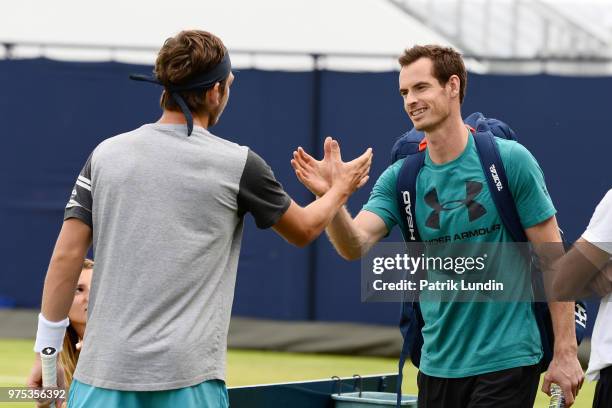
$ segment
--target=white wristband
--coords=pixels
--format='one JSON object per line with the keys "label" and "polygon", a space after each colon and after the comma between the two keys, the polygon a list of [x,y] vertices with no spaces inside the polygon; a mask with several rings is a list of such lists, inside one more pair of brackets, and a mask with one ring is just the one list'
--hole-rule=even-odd
{"label": "white wristband", "polygon": [[34,351],[39,352],[46,347],[54,347],[58,352],[62,350],[63,341],[66,329],[69,324],[69,319],[67,318],[58,322],[50,322],[41,314],[39,314],[38,321],[38,327]]}

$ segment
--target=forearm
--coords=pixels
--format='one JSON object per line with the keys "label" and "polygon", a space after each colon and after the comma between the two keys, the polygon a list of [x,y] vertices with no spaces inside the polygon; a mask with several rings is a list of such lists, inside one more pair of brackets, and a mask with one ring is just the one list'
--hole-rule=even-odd
{"label": "forearm", "polygon": [[41,312],[46,319],[52,321],[59,321],[65,319],[71,306],[75,290],[82,267],[83,261],[85,254],[82,254],[77,251],[58,253],[55,251],[51,260],[44,284],[42,301]]}
{"label": "forearm", "polygon": [[359,228],[355,224],[354,219],[345,207],[341,207],[326,229],[329,238],[339,255],[348,260],[354,260],[360,258],[365,249],[365,239]]}
{"label": "forearm", "polygon": [[82,267],[84,257],[91,241],[91,229],[80,221],[74,220],[68,220],[63,226],[54,250],[44,284],[42,304],[34,350],[38,352],[47,347],[52,347],[61,350],[65,329],[68,324],[67,317],[74,296],[75,290]]}
{"label": "forearm", "polygon": [[331,188],[328,192],[302,209],[302,220],[306,234],[306,244],[313,240],[321,234],[325,228],[332,220],[336,214],[343,206],[347,201],[349,194],[344,190],[337,188]]}
{"label": "forearm", "polygon": [[554,344],[554,353],[570,353],[574,355],[577,353],[577,342],[575,333],[574,302],[548,302],[551,315],[555,339]]}
{"label": "forearm", "polygon": [[589,284],[595,275],[600,272],[600,269],[587,260],[575,246],[562,258],[557,262],[553,270],[553,298],[566,300],[592,296],[592,294],[588,288]]}
{"label": "forearm", "polygon": [[53,322],[65,319],[72,303],[75,290],[84,260],[91,243],[91,228],[77,219],[69,219],[63,224],[51,258],[44,285],[41,310],[42,315],[48,320]]}
{"label": "forearm", "polygon": [[595,277],[603,271],[609,258],[608,254],[581,238],[574,245],[570,251],[562,258],[557,262],[554,268],[553,281],[554,294],[557,299],[572,299],[591,296],[594,294],[589,286]]}

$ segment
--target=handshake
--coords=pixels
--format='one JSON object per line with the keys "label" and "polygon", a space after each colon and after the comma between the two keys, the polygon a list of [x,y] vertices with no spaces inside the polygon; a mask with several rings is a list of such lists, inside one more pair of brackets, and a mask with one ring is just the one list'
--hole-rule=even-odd
{"label": "handshake", "polygon": [[373,155],[371,147],[367,149],[362,155],[349,162],[343,162],[338,142],[330,137],[327,137],[324,142],[324,156],[322,160],[317,160],[300,147],[294,152],[291,163],[297,177],[303,185],[319,198],[332,189],[338,189],[346,198],[367,183]]}

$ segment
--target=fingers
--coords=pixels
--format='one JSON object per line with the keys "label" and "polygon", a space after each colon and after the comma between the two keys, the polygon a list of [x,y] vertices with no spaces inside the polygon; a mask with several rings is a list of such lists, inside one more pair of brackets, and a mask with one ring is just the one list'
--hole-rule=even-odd
{"label": "fingers", "polygon": [[315,160],[311,158],[306,161],[303,158],[299,153],[299,152],[294,151],[293,154],[293,159],[291,160],[291,164],[294,169],[298,169],[302,170],[302,172],[306,173],[310,171],[311,173],[313,170],[314,166],[314,162]]}
{"label": "fingers", "polygon": [[368,148],[357,160],[358,169],[361,171],[369,172],[369,170],[371,166],[373,156],[372,149]]}
{"label": "fingers", "polygon": [[305,184],[306,179],[302,171],[297,169],[295,171],[296,176],[301,183],[304,184]]}
{"label": "fingers", "polygon": [[369,177],[367,174],[366,176],[362,178],[357,187],[358,189],[362,187],[366,184],[369,179]]}
{"label": "fingers", "polygon": [[324,143],[324,156],[323,160],[327,160],[331,159],[331,143],[333,139],[332,138],[328,136],[325,140]]}
{"label": "fingers", "polygon": [[369,173],[371,166],[373,157],[371,153],[370,154],[365,162],[360,166],[360,170],[362,170],[365,174]]}
{"label": "fingers", "polygon": [[336,140],[332,139],[331,144],[330,142],[331,148],[330,155],[332,159],[338,161],[342,161],[341,153],[339,144]]}
{"label": "fingers", "polygon": [[362,158],[363,156],[370,157],[373,155],[373,151],[371,147],[370,147],[368,148],[367,148],[365,152],[362,154]]}
{"label": "fingers", "polygon": [[299,160],[294,158],[290,161],[291,165],[294,169],[295,170],[300,170],[304,171],[305,169],[304,165]]}
{"label": "fingers", "polygon": [[552,381],[551,380],[548,374],[547,373],[544,377],[543,385],[541,390],[546,394],[549,396],[551,396],[551,391],[550,389]]}
{"label": "fingers", "polygon": [[578,395],[579,391],[579,381],[574,381],[571,385],[572,394],[575,399]]}
{"label": "fingers", "polygon": [[294,160],[303,167],[304,166],[308,164],[308,159],[301,155],[299,151],[300,148],[298,148],[298,151],[294,151],[293,154],[293,160]]}
{"label": "fingers", "polygon": [[26,386],[30,388],[41,388],[42,386],[42,371],[39,364],[35,364],[29,376],[26,381]]}
{"label": "fingers", "polygon": [[306,163],[316,160],[310,155],[300,146],[297,151],[298,155],[299,158]]}
{"label": "fingers", "polygon": [[366,164],[369,168],[372,164],[372,159],[374,156],[374,154],[371,147],[368,147],[364,153],[361,155],[366,157],[366,161],[365,166]]}
{"label": "fingers", "polygon": [[359,166],[366,164],[372,160],[373,154],[372,149],[368,148],[364,153],[350,162],[352,164]]}
{"label": "fingers", "polygon": [[574,399],[575,393],[571,384],[567,382],[564,382],[564,384],[559,386],[562,388],[562,391],[565,398],[566,406],[570,406],[574,403]]}

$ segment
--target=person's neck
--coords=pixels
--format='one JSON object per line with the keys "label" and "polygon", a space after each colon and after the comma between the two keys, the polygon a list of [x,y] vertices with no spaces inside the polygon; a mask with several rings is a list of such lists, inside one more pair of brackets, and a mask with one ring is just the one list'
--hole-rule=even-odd
{"label": "person's neck", "polygon": [[443,164],[451,161],[457,158],[464,151],[468,141],[469,133],[460,115],[454,118],[450,118],[446,121],[441,126],[430,132],[425,131],[425,136],[430,159],[436,164]]}
{"label": "person's neck", "polygon": [[[162,115],[156,123],[163,124],[185,124],[187,123],[186,119],[184,115],[181,111],[176,111],[164,110]],[[209,125],[209,116],[205,114],[197,115],[192,112],[194,126],[199,126],[203,128],[207,129]]]}

